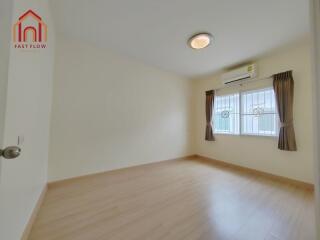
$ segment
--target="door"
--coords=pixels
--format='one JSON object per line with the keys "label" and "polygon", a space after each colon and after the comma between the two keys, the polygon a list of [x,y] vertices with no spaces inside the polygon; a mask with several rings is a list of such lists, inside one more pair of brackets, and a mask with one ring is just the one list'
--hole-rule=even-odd
{"label": "door", "polygon": [[2,163],[3,159],[12,159],[18,157],[20,154],[20,148],[16,146],[4,147],[5,129],[6,114],[7,108],[6,109],[7,98],[8,75],[9,67],[10,45],[11,22],[12,12],[12,1],[1,1],[0,12],[0,33],[2,41],[0,51],[0,184],[1,182],[1,171]]}
{"label": "door", "polygon": [[[3,41],[0,46],[0,150],[3,147],[5,119],[6,101],[6,96],[8,76],[9,58],[10,31],[11,15],[12,9],[12,4],[8,1],[0,1],[0,33],[2,41]],[[0,170],[1,168],[2,158],[0,161]],[[1,170],[0,173],[1,175]]]}
{"label": "door", "polygon": [[[54,32],[51,20],[49,0],[0,0],[0,142],[0,149],[6,149],[0,158],[0,240],[15,240],[20,239],[42,194],[46,190],[48,158],[51,103],[54,55]],[[38,17],[41,18],[41,24],[46,26],[46,31],[37,31],[43,34],[41,44],[45,48],[29,47],[39,45],[40,40],[35,43],[36,38],[27,37],[20,41],[29,49],[18,48],[19,39],[23,26],[25,29],[30,25],[40,26]],[[22,149],[19,157],[19,150],[16,146]],[[25,20],[20,26],[21,19]],[[15,148],[6,148],[11,146]],[[14,36],[18,36],[17,40]]]}
{"label": "door", "polygon": [[[0,64],[0,239],[12,239],[16,237],[5,233],[9,227],[14,228],[12,224],[13,220],[10,214],[14,214],[14,212],[8,209],[8,200],[13,198],[10,194],[16,191],[13,184],[9,183],[8,179],[5,175],[13,176],[16,168],[7,168],[7,161],[17,160],[20,158],[16,158],[20,155],[20,149],[16,146],[10,147],[6,146],[7,142],[6,135],[10,134],[6,128],[6,117],[9,110],[7,107],[8,94],[7,93],[9,74],[10,45],[11,41],[11,28],[13,8],[13,1],[9,0],[1,0],[0,3]],[[15,142],[10,143],[13,145],[18,144]],[[12,229],[13,234],[17,229]]]}

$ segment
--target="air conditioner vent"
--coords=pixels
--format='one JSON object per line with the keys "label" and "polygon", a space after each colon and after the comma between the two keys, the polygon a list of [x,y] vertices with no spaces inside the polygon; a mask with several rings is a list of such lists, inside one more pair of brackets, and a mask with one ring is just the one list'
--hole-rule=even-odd
{"label": "air conditioner vent", "polygon": [[243,66],[230,71],[223,74],[221,78],[223,83],[223,84],[227,84],[234,83],[239,81],[243,81],[254,78],[257,76],[257,69],[256,64],[251,64],[249,65]]}

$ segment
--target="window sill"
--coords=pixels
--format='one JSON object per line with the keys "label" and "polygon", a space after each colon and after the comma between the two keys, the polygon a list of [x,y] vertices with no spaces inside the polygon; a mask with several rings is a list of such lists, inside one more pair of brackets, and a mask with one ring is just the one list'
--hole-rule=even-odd
{"label": "window sill", "polygon": [[240,134],[226,133],[214,133],[214,135],[221,135],[234,136],[240,136]]}
{"label": "window sill", "polygon": [[270,135],[256,135],[244,134],[240,134],[224,133],[214,133],[214,135],[221,136],[228,136],[243,137],[249,137],[264,138],[278,139],[278,136]]}
{"label": "window sill", "polygon": [[270,135],[254,135],[246,134],[242,134],[238,136],[251,137],[266,138],[271,138],[278,139],[278,136]]}

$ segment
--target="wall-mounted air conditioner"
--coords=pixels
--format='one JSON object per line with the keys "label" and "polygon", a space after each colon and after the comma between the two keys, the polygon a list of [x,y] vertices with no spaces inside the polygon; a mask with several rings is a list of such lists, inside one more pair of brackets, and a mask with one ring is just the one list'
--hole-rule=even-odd
{"label": "wall-mounted air conditioner", "polygon": [[232,83],[246,80],[254,78],[257,76],[257,68],[256,64],[250,64],[248,65],[247,65],[234,69],[223,74],[222,75],[221,79],[222,79],[223,84],[228,84]]}

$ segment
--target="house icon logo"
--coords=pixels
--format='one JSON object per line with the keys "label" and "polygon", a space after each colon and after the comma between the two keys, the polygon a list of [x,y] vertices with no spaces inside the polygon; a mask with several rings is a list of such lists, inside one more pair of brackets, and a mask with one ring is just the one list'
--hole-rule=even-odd
{"label": "house icon logo", "polygon": [[41,17],[32,10],[27,10],[24,14],[20,16],[18,20],[13,26],[13,36],[14,48],[27,49],[46,48],[47,36],[47,25],[43,21]]}

